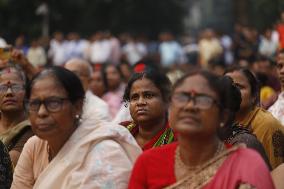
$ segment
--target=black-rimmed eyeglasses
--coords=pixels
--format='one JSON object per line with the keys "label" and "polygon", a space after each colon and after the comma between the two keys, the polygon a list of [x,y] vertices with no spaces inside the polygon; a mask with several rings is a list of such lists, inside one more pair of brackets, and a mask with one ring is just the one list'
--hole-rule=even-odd
{"label": "black-rimmed eyeglasses", "polygon": [[36,99],[28,101],[26,103],[27,108],[29,112],[38,112],[39,108],[43,103],[48,112],[53,112],[51,113],[57,112],[61,110],[64,102],[65,101],[69,100],[68,98],[58,97],[50,97],[43,100]]}

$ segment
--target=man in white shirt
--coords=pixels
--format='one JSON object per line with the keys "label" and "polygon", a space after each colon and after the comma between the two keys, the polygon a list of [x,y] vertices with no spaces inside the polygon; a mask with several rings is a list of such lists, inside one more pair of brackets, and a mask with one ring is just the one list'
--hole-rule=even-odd
{"label": "man in white shirt", "polygon": [[184,63],[185,59],[183,50],[180,44],[175,40],[173,35],[170,33],[168,32],[164,32],[160,34],[160,38],[161,42],[159,46],[159,51],[161,59],[161,63],[163,67],[167,67],[168,68],[172,67],[176,64]]}
{"label": "man in white shirt", "polygon": [[[96,115],[83,115],[86,116],[96,116],[100,119],[106,120],[107,121],[111,121],[110,117],[108,105],[101,99],[92,93],[89,89],[89,85],[91,78],[92,72],[92,68],[90,64],[86,61],[82,59],[74,58],[66,62],[65,67],[67,69],[71,71],[77,75],[80,79],[86,92],[86,95],[84,108],[84,112],[90,112],[85,110],[89,109],[87,108],[92,108],[96,107],[97,113]],[[93,102],[92,103],[92,104],[89,103]]]}
{"label": "man in white shirt", "polygon": [[86,51],[89,47],[89,42],[86,40],[81,38],[79,34],[75,32],[72,32],[68,34],[68,39],[66,42],[65,48],[66,54],[66,61],[67,61],[73,58],[85,58],[86,56]]}
{"label": "man in white shirt", "polygon": [[53,64],[53,65],[62,66],[65,62],[67,58],[66,55],[66,41],[65,43],[63,35],[61,32],[57,32],[54,34],[54,38],[50,41],[50,48],[48,52],[48,56],[51,60]]}
{"label": "man in white shirt", "polygon": [[146,45],[142,42],[138,41],[138,40],[131,36],[128,36],[127,41],[127,43],[123,46],[122,51],[123,53],[126,57],[128,61],[131,65],[133,65],[142,59],[147,55],[147,50]]}
{"label": "man in white shirt", "polygon": [[31,46],[28,51],[27,54],[27,58],[32,65],[37,68],[39,67],[43,67],[46,63],[47,61],[45,52],[42,46],[39,45],[38,40],[34,39],[31,44]]}
{"label": "man in white shirt", "polygon": [[108,61],[110,61],[109,60],[111,53],[111,44],[109,40],[104,38],[104,34],[103,33],[99,31],[100,32],[95,33],[92,38],[93,38],[93,42],[90,45],[88,51],[88,57],[92,64],[102,64]]}
{"label": "man in white shirt", "polygon": [[260,39],[259,49],[258,50],[260,54],[269,57],[273,57],[278,49],[279,43],[278,41],[274,41],[272,37],[272,30],[267,28],[263,35]]}

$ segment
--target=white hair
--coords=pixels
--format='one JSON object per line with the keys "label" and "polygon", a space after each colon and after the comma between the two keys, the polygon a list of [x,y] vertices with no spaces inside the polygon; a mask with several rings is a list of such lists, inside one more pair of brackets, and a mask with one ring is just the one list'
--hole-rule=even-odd
{"label": "white hair", "polygon": [[93,69],[90,63],[87,61],[83,59],[77,58],[73,58],[69,60],[68,60],[65,65],[70,64],[78,64],[84,66],[86,66],[88,70],[88,73],[85,74],[88,74],[88,77],[91,77],[93,73]]}

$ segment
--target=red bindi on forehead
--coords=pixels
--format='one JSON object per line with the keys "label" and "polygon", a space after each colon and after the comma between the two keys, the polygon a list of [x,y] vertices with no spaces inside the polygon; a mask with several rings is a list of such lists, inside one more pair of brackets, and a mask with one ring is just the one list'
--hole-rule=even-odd
{"label": "red bindi on forehead", "polygon": [[1,74],[14,74],[18,72],[14,69],[11,68],[7,68],[3,70],[2,69]]}

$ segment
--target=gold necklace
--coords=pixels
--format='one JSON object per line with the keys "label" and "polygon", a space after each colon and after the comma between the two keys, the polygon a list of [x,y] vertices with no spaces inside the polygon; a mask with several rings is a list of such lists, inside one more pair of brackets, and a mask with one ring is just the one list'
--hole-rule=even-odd
{"label": "gold necklace", "polygon": [[222,151],[223,151],[224,147],[224,145],[221,141],[220,143],[219,141],[217,149],[212,157],[210,158],[206,161],[199,165],[191,166],[185,164],[182,160],[180,154],[180,149],[179,145],[176,149],[175,157],[176,165],[177,167],[178,165],[178,168],[186,169],[188,171],[194,171],[202,167],[202,165],[206,164],[208,162],[216,156]]}

